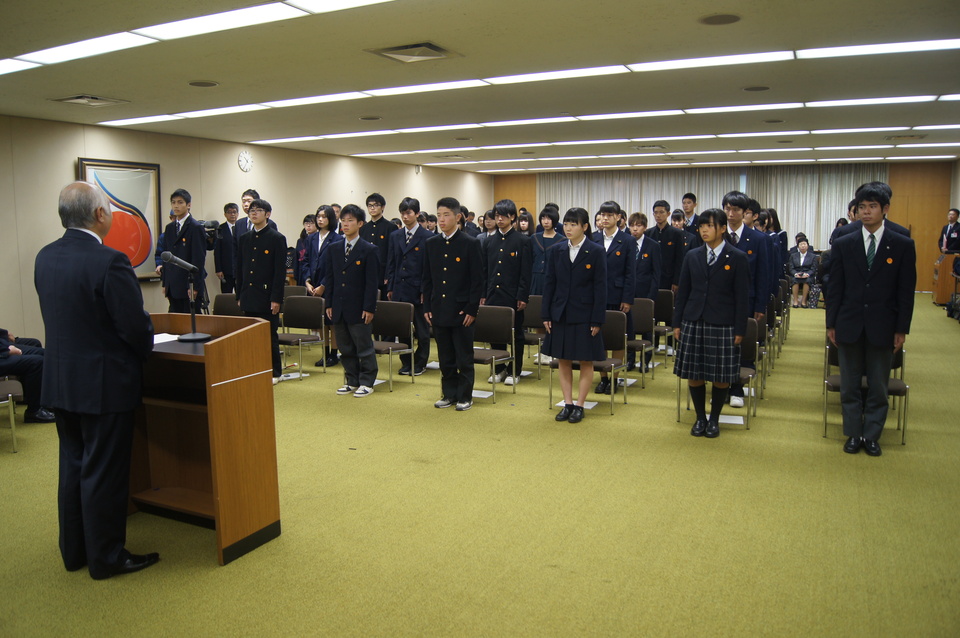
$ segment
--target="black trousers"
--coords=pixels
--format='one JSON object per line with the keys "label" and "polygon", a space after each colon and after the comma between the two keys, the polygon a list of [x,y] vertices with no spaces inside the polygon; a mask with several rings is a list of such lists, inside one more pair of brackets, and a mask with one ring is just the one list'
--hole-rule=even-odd
{"label": "black trousers", "polygon": [[59,541],[62,558],[66,569],[73,571],[87,565],[91,576],[98,578],[109,577],[112,566],[122,562],[124,555],[133,430],[134,411],[98,415],[82,414],[54,408],[60,444],[58,501],[60,534]]}
{"label": "black trousers", "polygon": [[220,281],[221,293],[228,294],[226,293],[231,293],[234,291],[235,283],[235,279],[232,277],[224,276],[224,278]]}
{"label": "black trousers", "polygon": [[344,369],[345,384],[354,387],[364,386],[373,387],[377,377],[378,369],[372,334],[372,325],[363,323],[347,323],[342,321],[334,324],[334,328],[340,353],[340,361]]}
{"label": "black trousers", "polygon": [[438,358],[442,377],[441,384],[443,397],[456,402],[471,401],[475,378],[475,373],[473,357],[473,349],[475,329],[472,325],[468,327],[460,326],[451,327],[434,325],[434,337],[437,343]]}
{"label": "black trousers", "polygon": [[263,314],[259,313],[244,312],[244,316],[260,318],[266,320],[270,323],[271,333],[271,348],[273,376],[278,378],[282,373],[282,363],[279,345],[278,333],[279,323],[279,314],[273,314],[269,312]]}
{"label": "black trousers", "polygon": [[[29,346],[19,348],[25,353],[21,355],[11,355],[0,360],[0,376],[15,375],[19,377],[23,388],[24,398],[30,411],[40,408],[42,373],[44,358],[42,353],[43,349]],[[40,351],[40,354],[27,354],[34,351]]]}
{"label": "black trousers", "polygon": [[[414,331],[417,343],[413,357],[413,368],[417,369],[425,367],[429,360],[430,352],[430,327],[424,314],[422,304],[414,304]],[[400,358],[402,366],[411,366],[411,354],[401,354]]]}

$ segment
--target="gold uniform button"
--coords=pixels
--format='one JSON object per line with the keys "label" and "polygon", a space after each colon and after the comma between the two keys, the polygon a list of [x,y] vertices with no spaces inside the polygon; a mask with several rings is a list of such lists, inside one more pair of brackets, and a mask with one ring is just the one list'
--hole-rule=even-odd
{"label": "gold uniform button", "polygon": [[441,297],[444,298],[445,298],[445,294],[442,294]]}
{"label": "gold uniform button", "polygon": [[447,282],[445,281],[441,282],[445,285]]}
{"label": "gold uniform button", "polygon": [[444,266],[443,271],[447,271],[447,268],[445,267]]}

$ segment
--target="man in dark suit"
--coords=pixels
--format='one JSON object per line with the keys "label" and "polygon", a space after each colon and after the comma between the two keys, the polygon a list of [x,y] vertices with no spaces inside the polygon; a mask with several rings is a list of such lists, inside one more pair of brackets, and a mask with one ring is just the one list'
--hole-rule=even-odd
{"label": "man in dark suit", "polygon": [[958,224],[958,217],[960,213],[957,208],[951,208],[948,213],[948,224],[943,227],[940,236],[940,250],[945,253],[956,252],[960,252],[960,224]]}
{"label": "man in dark suit", "polygon": [[24,417],[24,423],[49,423],[55,420],[54,413],[41,406],[41,395],[44,349],[37,345],[38,341],[12,337],[6,329],[0,329],[0,376],[17,375],[22,384],[27,407]]}
{"label": "man in dark suit", "polygon": [[378,193],[373,193],[366,198],[366,211],[369,216],[369,220],[363,223],[360,230],[360,237],[377,247],[380,271],[379,276],[379,282],[380,298],[386,299],[387,286],[386,273],[388,242],[390,234],[399,230],[394,224],[383,215],[386,203],[384,197]]}
{"label": "man in dark suit", "polygon": [[411,354],[400,355],[402,365],[399,371],[401,375],[422,375],[430,356],[430,329],[423,312],[422,296],[421,292],[426,241],[432,234],[417,223],[420,210],[419,200],[408,197],[402,200],[399,207],[403,227],[400,232],[391,234],[389,238],[387,271],[388,287],[387,295],[389,300],[414,304],[414,323],[417,345],[411,364]]}
{"label": "man in dark suit", "polygon": [[327,263],[323,283],[327,317],[333,322],[346,382],[336,392],[341,395],[352,394],[359,399],[372,393],[378,370],[372,335],[372,324],[379,294],[380,274],[379,249],[359,236],[367,215],[357,205],[349,204],[341,209],[340,222],[345,241],[331,244],[326,252]]}
{"label": "man in dark suit", "polygon": [[[633,326],[631,310],[634,298],[636,259],[637,248],[635,239],[629,234],[619,229],[618,224],[623,211],[615,201],[606,201],[599,207],[599,221],[601,229],[593,233],[591,240],[604,248],[607,263],[606,270],[607,292],[606,291],[607,310],[614,310],[626,313],[627,322],[626,331],[628,335],[633,333]],[[610,381],[606,373],[601,372],[599,382],[595,389],[597,394],[609,394],[611,390]],[[614,351],[612,357],[622,359],[625,355],[624,351]]]}
{"label": "man in dark suit", "polygon": [[442,377],[442,396],[434,405],[438,408],[447,408],[456,405],[457,412],[472,408],[472,395],[475,377],[473,357],[474,324],[484,287],[484,272],[479,240],[459,231],[458,221],[462,216],[459,203],[454,197],[444,197],[437,202],[438,223],[441,233],[427,239],[423,278],[424,314],[433,327]]}
{"label": "man in dark suit", "polygon": [[[899,233],[892,232],[884,219],[890,205],[888,190],[875,185],[866,185],[856,192],[862,232],[843,235],[833,243],[826,301],[826,326],[829,339],[838,348],[841,380],[841,399],[844,435],[848,437],[843,451],[853,454],[863,447],[870,456],[878,456],[882,453],[878,441],[884,426],[888,409],[888,383],[893,354],[902,347],[912,319],[916,278],[916,250],[913,240]],[[863,378],[867,381],[866,397],[860,392]]]}
{"label": "man in dark suit", "polygon": [[[514,308],[514,360],[510,371],[507,363],[497,364],[494,376],[487,381],[512,385],[519,383],[525,346],[523,322],[524,310],[529,299],[529,289],[532,276],[532,253],[528,236],[515,229],[518,212],[513,200],[505,199],[497,202],[493,208],[497,229],[496,235],[485,240],[482,246],[486,284],[481,304],[485,305]],[[491,344],[494,349],[507,350],[507,343]]]}
{"label": "man in dark suit", "polygon": [[682,233],[670,224],[670,206],[665,200],[658,200],[653,207],[653,213],[656,224],[646,232],[647,237],[659,242],[661,249],[661,279],[659,283],[659,289],[671,289],[676,292],[681,267],[684,256],[683,239]]}
{"label": "man in dark suit", "polygon": [[41,402],[55,412],[60,445],[59,492],[60,549],[65,568],[73,572],[87,565],[91,578],[102,579],[139,570],[158,562],[159,554],[134,555],[125,549],[134,412],[141,402],[142,365],[153,349],[153,325],[144,308],[139,282],[125,254],[101,244],[114,221],[108,197],[92,183],[74,182],[60,191],[59,214],[66,231],[60,239],[40,250],[35,261],[35,284],[46,331],[42,394]]}
{"label": "man in dark suit", "polygon": [[163,265],[157,267],[158,274],[162,270],[164,285],[169,304],[168,313],[191,313],[191,302],[196,306],[195,300],[201,299],[205,276],[206,237],[203,225],[197,222],[190,213],[192,199],[190,193],[183,189],[177,189],[171,196],[170,200],[174,218],[164,229],[164,242],[166,249],[176,257],[188,262],[197,268],[199,272],[193,275],[193,291],[190,290],[190,273],[183,269],[175,266],[167,267]]}
{"label": "man in dark suit", "polygon": [[475,213],[468,210],[465,206],[461,206],[461,211],[465,216],[464,231],[472,237],[477,237],[482,232],[478,225],[474,221],[475,217]]}
{"label": "man in dark suit", "polygon": [[269,322],[271,327],[271,351],[274,385],[279,382],[282,373],[278,334],[280,308],[283,300],[286,277],[286,261],[287,243],[285,237],[267,224],[273,207],[266,200],[256,199],[251,203],[248,214],[253,230],[240,237],[238,245],[236,276],[236,295],[241,309],[246,316],[261,318]]}
{"label": "man in dark suit", "polygon": [[214,249],[215,272],[221,283],[221,293],[232,293],[235,285],[235,278],[234,274],[236,241],[236,225],[239,212],[238,206],[234,203],[229,203],[224,206],[224,216],[226,221],[217,228]]}

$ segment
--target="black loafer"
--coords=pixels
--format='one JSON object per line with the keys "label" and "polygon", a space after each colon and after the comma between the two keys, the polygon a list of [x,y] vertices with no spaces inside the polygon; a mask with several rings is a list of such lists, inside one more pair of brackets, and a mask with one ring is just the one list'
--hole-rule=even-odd
{"label": "black loafer", "polygon": [[719,436],[719,423],[711,419],[707,424],[704,434],[705,438],[715,438]]}
{"label": "black loafer", "polygon": [[332,357],[327,357],[326,361],[326,365],[327,367],[331,367],[335,366],[339,363],[339,359],[338,357],[330,356]]}
{"label": "black loafer", "polygon": [[126,556],[121,562],[110,567],[107,574],[94,576],[91,573],[91,577],[97,580],[102,580],[117,575],[132,573],[146,568],[158,562],[159,558],[159,553],[151,553],[144,555],[129,554],[125,552]]}
{"label": "black loafer", "polygon": [[34,411],[29,411],[25,412],[24,419],[24,423],[50,423],[55,422],[55,416],[53,412],[45,408],[41,407]]}
{"label": "black loafer", "polygon": [[691,430],[691,435],[697,437],[705,436],[704,435],[707,425],[707,421],[698,419],[695,423]]}
{"label": "black loafer", "polygon": [[606,378],[602,378],[598,384],[595,389],[595,394],[610,394],[610,380]]}
{"label": "black loafer", "polygon": [[882,454],[881,448],[878,442],[867,439],[863,439],[863,447],[867,455],[876,457]]}
{"label": "black loafer", "polygon": [[581,406],[573,406],[572,410],[568,419],[568,423],[578,423],[582,421],[584,417],[584,408]]}
{"label": "black loafer", "polygon": [[856,454],[862,448],[863,442],[860,437],[849,437],[843,447],[843,452],[850,454]]}
{"label": "black loafer", "polygon": [[555,420],[559,422],[567,421],[573,411],[574,406],[570,405],[565,405],[561,410],[555,417]]}

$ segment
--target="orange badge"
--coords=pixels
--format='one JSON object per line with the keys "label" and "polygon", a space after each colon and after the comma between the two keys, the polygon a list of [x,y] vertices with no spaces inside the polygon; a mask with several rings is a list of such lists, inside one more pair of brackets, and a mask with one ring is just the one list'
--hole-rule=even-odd
{"label": "orange badge", "polygon": [[747,253],[748,255],[753,254],[753,251],[752,250],[748,250]]}
{"label": "orange badge", "polygon": [[510,255],[511,257],[515,257],[516,255],[516,253],[515,252],[511,252]]}
{"label": "orange badge", "polygon": [[455,260],[456,262],[460,262],[461,260],[461,258],[460,257],[456,257]]}
{"label": "orange badge", "polygon": [[591,269],[591,264],[586,264],[586,269]]}
{"label": "orange badge", "polygon": [[415,246],[415,251],[419,251],[419,246],[417,246],[416,248]]}
{"label": "orange badge", "polygon": [[891,264],[893,263],[893,259],[891,258],[887,258],[886,263]]}
{"label": "orange badge", "polygon": [[731,266],[729,265],[725,265],[724,268],[726,270],[730,270],[731,268]]}
{"label": "orange badge", "polygon": [[621,252],[620,254],[620,251],[618,251],[614,254],[616,254],[616,256],[620,256]]}
{"label": "orange badge", "polygon": [[648,258],[648,254],[644,253],[643,256],[643,258]]}
{"label": "orange badge", "polygon": [[270,251],[269,250],[265,250],[264,253],[265,254],[269,254]]}
{"label": "orange badge", "polygon": [[672,246],[672,242],[668,242],[668,246]]}
{"label": "orange badge", "polygon": [[361,265],[361,261],[359,260],[355,262],[357,266]]}

